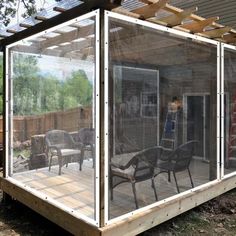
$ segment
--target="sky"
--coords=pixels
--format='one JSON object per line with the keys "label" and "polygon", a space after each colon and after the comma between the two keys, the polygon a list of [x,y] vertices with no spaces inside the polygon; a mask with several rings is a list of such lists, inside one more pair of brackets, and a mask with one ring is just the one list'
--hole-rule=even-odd
{"label": "sky", "polygon": [[38,58],[38,66],[40,69],[41,73],[44,72],[44,74],[50,74],[54,76],[59,80],[63,80],[69,77],[73,71],[82,70],[85,72],[90,82],[93,83],[94,77],[94,72],[95,68],[94,67],[94,63],[90,61],[82,60],[68,59],[70,58],[55,57],[47,56],[43,55],[43,56]]}
{"label": "sky", "polygon": [[[20,4],[19,6],[19,10],[15,17],[13,18],[12,19],[9,26],[8,27],[12,25],[14,25],[21,22],[24,19],[20,16],[24,13],[25,9],[23,3],[22,4],[21,0],[18,0]],[[42,7],[46,8],[55,3],[55,1],[53,0],[36,0],[36,4],[37,8],[41,8]]]}

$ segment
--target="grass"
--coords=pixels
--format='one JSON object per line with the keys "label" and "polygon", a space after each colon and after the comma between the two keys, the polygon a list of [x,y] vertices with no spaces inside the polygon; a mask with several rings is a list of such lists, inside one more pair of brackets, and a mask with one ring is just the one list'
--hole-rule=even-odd
{"label": "grass", "polygon": [[30,150],[31,149],[25,149],[21,150],[14,150],[13,152],[15,157],[18,157],[20,155],[25,156],[23,157],[29,158],[31,153]]}

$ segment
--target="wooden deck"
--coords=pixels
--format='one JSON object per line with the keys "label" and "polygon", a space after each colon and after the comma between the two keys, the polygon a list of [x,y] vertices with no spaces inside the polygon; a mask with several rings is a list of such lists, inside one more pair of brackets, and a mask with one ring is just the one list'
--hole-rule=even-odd
{"label": "wooden deck", "polygon": [[20,181],[26,185],[37,190],[60,203],[93,219],[94,217],[94,203],[95,205],[94,196],[94,170],[92,167],[92,161],[85,160],[82,167],[82,171],[79,170],[79,163],[70,163],[68,168],[64,167],[62,169],[62,175],[58,176],[58,166],[53,166],[50,172],[49,172],[48,168],[39,169],[34,171],[30,171],[21,173],[17,173],[12,177],[19,181]]}
{"label": "wooden deck", "polygon": [[[48,168],[46,168],[20,173],[14,174],[13,178],[32,188],[33,188],[64,205],[89,217],[94,218],[95,209],[94,180],[94,170],[92,167],[92,161],[86,160],[84,162],[82,171],[79,171],[79,165],[76,163],[69,164],[68,168],[63,167],[61,176],[58,175],[58,166],[53,166],[51,171],[49,173]],[[110,219],[129,212],[135,210],[135,206],[132,191],[131,184],[125,183],[118,186],[114,189],[114,197],[113,201],[110,201],[109,208]],[[196,186],[209,182],[209,164],[205,163],[200,160],[193,160],[191,164],[191,171],[195,187]],[[155,182],[159,200],[175,195],[177,192],[173,177],[171,182],[168,182],[167,175],[163,173],[156,177]],[[146,181],[137,184],[137,195],[140,208],[141,207],[155,202],[154,192],[151,186],[151,181]],[[177,173],[177,177],[180,189],[181,192],[191,188],[190,180],[186,171],[181,173]]]}

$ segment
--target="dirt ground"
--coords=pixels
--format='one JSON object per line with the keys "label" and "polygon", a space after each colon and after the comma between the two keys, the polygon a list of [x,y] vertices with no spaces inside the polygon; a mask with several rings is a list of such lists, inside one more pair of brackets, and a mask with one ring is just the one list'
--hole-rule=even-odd
{"label": "dirt ground", "polygon": [[[179,235],[183,236],[200,235],[219,235],[223,236],[236,235],[236,189],[217,198],[171,220],[149,230],[139,235],[140,236],[166,236]],[[2,202],[2,192],[0,189],[0,236],[45,236],[58,235],[69,236],[71,234],[49,221],[23,205],[15,201],[7,204]]]}

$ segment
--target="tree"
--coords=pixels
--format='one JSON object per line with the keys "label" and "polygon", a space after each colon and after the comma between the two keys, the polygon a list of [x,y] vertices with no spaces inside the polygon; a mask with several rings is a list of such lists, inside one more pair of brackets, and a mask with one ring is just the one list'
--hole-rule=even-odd
{"label": "tree", "polygon": [[52,76],[46,76],[48,77],[43,77],[41,78],[40,89],[39,89],[41,93],[40,98],[40,105],[37,107],[40,107],[40,113],[43,113],[48,112],[61,110],[60,102],[61,98],[62,84],[57,79]]}
{"label": "tree", "polygon": [[14,53],[13,56],[13,105],[14,115],[33,115],[56,111],[64,110],[75,107],[92,105],[93,91],[93,87],[83,70],[74,71],[65,81],[63,81],[50,74],[42,74],[42,72],[38,66],[38,59],[36,56],[19,53]]}
{"label": "tree", "polygon": [[[1,22],[6,26],[10,23],[11,19],[15,17],[18,10],[19,10],[20,6],[20,4],[23,4],[24,13],[21,16],[25,18],[34,14],[38,11],[42,9],[44,7],[45,1],[42,1],[42,2],[41,6],[38,6],[36,0],[0,0],[0,22]],[[60,0],[54,0],[57,2],[62,1]]]}
{"label": "tree", "polygon": [[80,106],[85,106],[92,105],[93,88],[84,71],[83,70],[79,70],[73,72],[70,78],[67,79],[63,87],[63,99],[62,101],[63,105],[62,105],[64,109]]}
{"label": "tree", "polygon": [[37,65],[37,59],[35,56],[22,54],[18,53],[13,53],[13,89],[14,109],[14,113],[22,115],[34,113],[33,112],[35,109],[39,95],[39,82],[38,75],[39,69]]}

